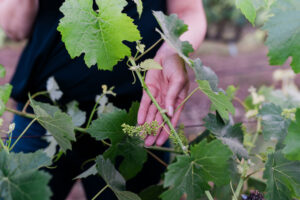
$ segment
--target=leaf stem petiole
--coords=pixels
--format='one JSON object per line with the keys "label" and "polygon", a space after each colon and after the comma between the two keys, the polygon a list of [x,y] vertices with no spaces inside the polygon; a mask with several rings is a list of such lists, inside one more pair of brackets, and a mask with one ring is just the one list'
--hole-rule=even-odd
{"label": "leaf stem petiole", "polygon": [[109,187],[109,185],[107,185],[101,189],[92,199],[93,200],[94,200],[99,196],[100,196],[103,191]]}
{"label": "leaf stem petiole", "polygon": [[9,150],[10,152],[21,138],[28,130],[35,121],[37,121],[37,118],[34,118],[27,126],[23,131],[18,137],[11,147],[10,148]]}

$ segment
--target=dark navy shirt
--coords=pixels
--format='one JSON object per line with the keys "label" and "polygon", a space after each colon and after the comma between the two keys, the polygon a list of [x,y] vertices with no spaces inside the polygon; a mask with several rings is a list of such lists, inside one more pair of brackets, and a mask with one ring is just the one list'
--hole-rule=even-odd
{"label": "dark navy shirt", "polygon": [[[73,59],[71,59],[62,42],[60,33],[56,30],[60,19],[64,15],[59,11],[59,7],[63,4],[63,0],[40,0],[40,5],[38,14],[33,29],[31,37],[20,58],[17,69],[12,81],[13,88],[12,97],[19,102],[25,102],[28,98],[28,93],[34,94],[36,92],[46,90],[46,83],[49,77],[54,76],[64,94],[61,101],[62,103],[66,103],[72,100],[76,100],[80,102],[86,110],[90,110],[94,103],[96,95],[102,93],[101,85],[115,86],[116,98],[111,99],[117,107],[127,108],[131,102],[135,100],[139,100],[141,96],[141,88],[139,83],[132,85],[133,79],[132,73],[128,69],[124,61],[117,64],[112,72],[98,70],[96,65],[89,69],[84,63],[83,56]],[[139,19],[136,7],[132,0],[128,0],[128,4],[125,8],[124,12],[128,15],[133,18],[141,33],[143,43],[148,47],[154,43],[160,38],[159,34],[154,30],[159,26],[152,14],[152,10],[160,10],[165,11],[166,7],[164,0],[143,0],[144,10],[141,18]],[[157,48],[148,54],[145,58],[154,56]],[[135,44],[129,44],[134,54],[135,51]]]}

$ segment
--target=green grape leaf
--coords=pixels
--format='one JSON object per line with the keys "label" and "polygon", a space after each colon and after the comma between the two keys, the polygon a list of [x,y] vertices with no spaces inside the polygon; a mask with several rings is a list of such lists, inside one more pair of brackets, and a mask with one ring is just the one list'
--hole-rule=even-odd
{"label": "green grape leaf", "polygon": [[136,194],[126,191],[125,190],[125,180],[120,173],[116,170],[114,166],[109,159],[105,160],[101,155],[97,157],[96,162],[96,167],[99,174],[104,180],[109,187],[115,194],[118,198],[120,200],[140,200],[140,199]]}
{"label": "green grape leaf", "polygon": [[214,71],[209,68],[210,67],[203,66],[203,65],[200,59],[197,59],[192,62],[192,65],[191,65],[194,70],[196,78],[196,80],[199,86],[199,89],[211,100],[212,104],[212,108],[215,108],[219,113],[223,119],[229,119],[229,115],[228,112],[235,113],[235,109],[231,102],[230,98],[223,93],[221,89],[218,88],[218,78]]}
{"label": "green grape leaf", "polygon": [[32,99],[30,99],[32,108],[33,108],[35,114],[36,114],[38,122],[50,133],[51,133],[61,148],[63,152],[66,152],[69,148],[71,151],[72,147],[71,142],[76,140],[75,135],[73,122],[71,117],[65,113],[61,112],[58,107],[53,106],[49,104],[43,103],[38,102]]}
{"label": "green grape leaf", "polygon": [[111,113],[103,113],[102,117],[97,119],[93,121],[91,125],[88,129],[87,132],[93,137],[97,140],[99,140],[110,139],[112,144],[115,144],[122,140],[125,136],[123,133],[121,125],[127,121],[127,112],[124,110],[117,110]]}
{"label": "green grape leaf", "polygon": [[124,110],[117,110],[111,113],[106,113],[102,115],[102,117],[94,121],[93,122],[90,127],[87,131],[91,136],[98,140],[110,139],[111,143],[110,148],[104,153],[104,157],[110,159],[114,163],[117,156],[121,156],[124,158],[119,166],[119,170],[126,179],[127,180],[134,177],[138,172],[142,169],[143,165],[147,159],[147,155],[146,150],[142,147],[142,143],[139,139],[130,137],[124,134],[121,125],[125,123],[132,126],[136,125],[138,108],[139,108],[139,103],[133,103],[128,113]]}
{"label": "green grape leaf", "polygon": [[229,98],[222,92],[215,93],[211,88],[208,81],[204,80],[197,80],[198,86],[199,84],[199,89],[211,100],[212,104],[212,106],[214,106],[219,113],[223,119],[229,119],[229,112],[233,114],[235,113],[235,109],[232,104]]}
{"label": "green grape leaf", "polygon": [[11,94],[12,88],[13,87],[9,84],[4,84],[6,85],[1,85],[0,88],[0,116],[2,116],[5,111],[6,106],[5,106],[9,99]]}
{"label": "green grape leaf", "polygon": [[245,16],[251,23],[254,27],[255,23],[256,15],[256,10],[254,5],[253,4],[252,0],[236,0],[236,7],[241,10],[241,11]]}
{"label": "green grape leaf", "polygon": [[239,171],[237,167],[237,163],[235,159],[233,158],[232,157],[229,161],[230,165],[229,169],[231,178],[231,184],[224,185],[218,186],[214,186],[212,192],[211,192],[213,197],[216,199],[225,200],[232,200],[232,187],[235,188],[237,187],[240,177],[240,175]]}
{"label": "green grape leaf", "polygon": [[143,147],[143,141],[142,141],[138,138],[134,138],[126,136],[124,139],[116,144],[111,146],[103,155],[106,158],[110,158],[114,164],[117,157],[117,156],[121,156],[124,158],[119,167],[119,170],[126,180],[128,180],[136,176],[136,174],[142,170],[143,166],[143,165],[147,160],[147,153]]}
{"label": "green grape leaf", "polygon": [[0,78],[4,78],[6,74],[6,70],[3,65],[0,64]]}
{"label": "green grape leaf", "polygon": [[291,66],[295,73],[299,73],[300,71],[300,16],[300,1],[294,0],[278,0],[274,2],[271,8],[271,12],[273,15],[264,25],[263,29],[268,31],[268,37],[266,43],[269,49],[269,61],[271,65],[283,65],[289,57],[293,57],[292,61]]}
{"label": "green grape leaf", "polygon": [[154,185],[150,186],[139,193],[139,197],[140,196],[142,200],[160,200],[160,197],[159,199],[160,194],[162,194],[165,190],[163,186],[164,185]]}
{"label": "green grape leaf", "polygon": [[296,116],[296,121],[291,123],[288,129],[288,133],[286,137],[285,136],[284,144],[286,145],[283,150],[282,152],[284,153],[286,158],[290,160],[300,160],[300,132],[299,134],[300,126],[300,109],[297,109]]}
{"label": "green grape leaf", "polygon": [[163,31],[157,30],[160,34],[163,39],[177,52],[179,56],[183,58],[187,63],[190,63],[190,59],[188,58],[189,54],[190,53],[194,51],[193,47],[192,46],[189,42],[185,41],[181,41],[179,38],[182,34],[188,30],[188,26],[181,20],[180,20],[176,14],[172,14],[169,16],[163,14],[163,12],[159,11],[154,11],[153,14],[158,22],[162,30]]}
{"label": "green grape leaf", "polygon": [[97,64],[99,69],[106,70],[112,70],[114,65],[126,56],[130,56],[131,54],[130,48],[125,45],[123,41],[133,42],[141,39],[140,34],[132,19],[122,12],[123,8],[128,4],[125,0],[95,0],[98,7],[97,11],[93,11],[93,0],[66,0],[60,9],[64,16],[60,21],[58,29],[62,35],[62,40],[65,44],[67,50],[72,58],[77,57],[84,53],[85,54],[84,59],[88,67]]}
{"label": "green grape leaf", "polygon": [[50,179],[50,175],[44,172],[38,170],[40,167],[51,164],[51,159],[46,156],[45,154],[40,151],[34,153],[24,154],[22,153],[18,154],[12,153],[8,154],[4,151],[0,151],[0,199],[4,199],[11,200],[9,199],[32,200],[37,199],[46,200],[50,199],[51,193],[48,183]]}
{"label": "green grape leaf", "polygon": [[139,17],[141,17],[143,10],[143,5],[142,0],[133,0],[137,7],[137,11],[139,15]]}
{"label": "green grape leaf", "polygon": [[119,200],[141,200],[139,196],[137,194],[127,191],[114,191],[115,194]]}
{"label": "green grape leaf", "polygon": [[67,114],[71,116],[72,117],[72,121],[74,125],[74,126],[78,126],[79,127],[83,125],[85,123],[86,119],[86,112],[83,111],[79,109],[79,103],[77,101],[73,101],[67,104]]}
{"label": "green grape leaf", "polygon": [[183,155],[177,156],[177,161],[174,163],[168,166],[168,170],[165,175],[164,187],[171,187],[167,191],[162,194],[161,197],[164,200],[179,200],[183,194],[187,194],[187,200],[194,200],[199,198],[203,195],[205,190],[209,190],[211,188],[208,184],[209,180],[213,182],[217,185],[224,185],[230,183],[229,160],[233,154],[228,147],[223,144],[220,140],[215,140],[209,143],[205,140],[198,144],[191,147],[191,156]]}
{"label": "green grape leaf", "polygon": [[212,69],[208,67],[203,65],[202,61],[198,58],[196,59],[195,59],[192,65],[194,72],[195,72],[196,80],[203,80],[208,81],[209,84],[211,88],[214,92],[219,92],[220,90],[218,87],[219,82],[218,78],[216,74]]}
{"label": "green grape leaf", "polygon": [[244,148],[243,143],[243,131],[241,125],[242,124],[235,124],[234,126],[232,121],[231,121],[224,123],[222,119],[221,119],[217,116],[212,114],[208,114],[203,120],[205,123],[205,127],[213,134],[231,149],[233,153],[240,157],[248,158],[248,153],[246,149]]}
{"label": "green grape leaf", "polygon": [[283,109],[287,108],[288,109],[299,107],[300,107],[300,104],[299,93],[293,92],[288,92],[288,94],[284,93],[283,90],[275,89],[271,87],[262,86],[257,93],[264,96],[266,102],[269,102],[279,106]]}
{"label": "green grape leaf", "polygon": [[96,166],[96,164],[92,166],[88,169],[73,179],[79,179],[86,178],[90,176],[95,175],[98,173]]}
{"label": "green grape leaf", "polygon": [[265,171],[263,177],[265,179],[267,179],[267,186],[266,191],[267,193],[265,197],[269,200],[289,200],[294,199],[291,197],[300,197],[300,162],[296,161],[291,161],[287,160],[281,152],[278,151],[268,156],[268,160],[265,166]]}
{"label": "green grape leaf", "polygon": [[12,89],[12,86],[9,84],[4,84],[6,85],[1,85],[0,88],[0,101],[1,99],[3,103],[6,104],[8,101],[10,97]]}
{"label": "green grape leaf", "polygon": [[146,60],[140,63],[139,66],[140,64],[141,69],[145,70],[156,69],[161,70],[163,69],[161,65],[153,59],[146,59]]}
{"label": "green grape leaf", "polygon": [[272,103],[264,103],[261,108],[259,112],[259,116],[262,118],[262,132],[265,140],[275,139],[279,141],[281,141],[286,137],[290,121],[289,119],[285,119],[281,114],[282,114],[282,109],[278,106]]}

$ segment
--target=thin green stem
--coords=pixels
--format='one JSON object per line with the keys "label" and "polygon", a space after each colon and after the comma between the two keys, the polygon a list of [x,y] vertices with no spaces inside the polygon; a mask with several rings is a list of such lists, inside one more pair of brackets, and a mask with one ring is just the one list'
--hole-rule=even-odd
{"label": "thin green stem", "polygon": [[[234,195],[232,199],[235,200],[236,198],[234,197],[238,197],[240,194],[242,190],[244,183],[244,181],[248,178],[250,178],[248,177],[250,176],[246,177],[247,173],[247,169],[244,167],[241,177],[240,177],[238,185],[235,191]],[[252,150],[255,146],[256,141],[260,132],[261,132],[261,119],[262,118],[258,117],[257,122],[257,127],[256,132],[251,142],[251,146],[249,146],[247,150],[248,150],[248,153],[251,153]]]}
{"label": "thin green stem", "polygon": [[205,192],[205,193],[208,199],[210,200],[214,200],[214,199],[211,194],[207,189]]}
{"label": "thin green stem", "polygon": [[236,97],[234,97],[234,100],[238,102],[238,103],[242,105],[245,110],[249,110],[249,108],[240,98]]}
{"label": "thin green stem", "polygon": [[[36,98],[38,96],[48,94],[48,91],[40,91],[42,92],[38,92],[31,96],[32,99]],[[27,100],[26,104],[25,105],[22,110],[23,113],[25,113],[28,106],[29,106],[30,102],[30,100]]]}
{"label": "thin green stem", "polygon": [[163,147],[155,146],[151,146],[147,147],[145,146],[143,147],[150,150],[159,151],[168,152],[178,154],[182,154],[182,152],[180,151],[175,150],[175,149]]}
{"label": "thin green stem", "polygon": [[33,119],[37,117],[33,114],[21,112],[17,110],[10,108],[6,107],[6,111],[13,113],[20,116]]}
{"label": "thin green stem", "polygon": [[168,164],[166,163],[153,153],[147,149],[146,150],[149,155],[150,155],[156,160],[160,163],[167,168],[168,166]]}
{"label": "thin green stem", "polygon": [[92,199],[93,200],[94,200],[101,195],[102,192],[110,186],[108,185],[107,185],[101,189]]}
{"label": "thin green stem", "polygon": [[99,105],[102,98],[103,98],[104,94],[101,94],[101,95],[98,100],[94,106],[92,111],[89,117],[89,119],[86,127],[87,129],[90,125],[94,115],[97,109],[98,105]]}
{"label": "thin green stem", "polygon": [[257,122],[257,126],[255,134],[253,137],[252,142],[251,140],[251,145],[249,146],[247,150],[249,151],[247,152],[251,153],[252,150],[255,146],[256,141],[260,132],[261,132],[261,121],[262,121],[261,117],[258,117]]}
{"label": "thin green stem", "polygon": [[143,52],[145,53],[143,53],[136,58],[135,61],[138,61],[139,59],[150,51],[162,41],[163,41],[163,38],[161,38],[150,47],[146,50]]}
{"label": "thin green stem", "polygon": [[11,151],[17,143],[28,130],[31,126],[37,119],[38,118],[34,118],[27,126],[23,131],[18,137],[14,143],[10,148],[9,150]]}
{"label": "thin green stem", "polygon": [[232,200],[236,200],[240,195],[240,193],[243,187],[244,183],[244,179],[242,176],[239,181],[238,185],[236,189],[233,197]]}
{"label": "thin green stem", "polygon": [[182,101],[180,105],[176,108],[175,113],[190,99],[193,94],[199,90],[199,87],[196,88]]}
{"label": "thin green stem", "polygon": [[0,139],[0,145],[3,149],[5,152],[9,153],[9,150],[8,149],[4,144],[1,138]]}
{"label": "thin green stem", "polygon": [[74,130],[78,132],[84,133],[88,132],[86,131],[87,129],[79,127],[75,127]]}
{"label": "thin green stem", "polygon": [[[154,98],[147,85],[146,85],[141,73],[139,72],[141,71],[135,71],[141,83],[143,88],[150,98],[153,103],[156,107],[162,116],[164,121],[166,122],[169,127],[171,131],[171,134],[174,134],[174,136],[179,145],[184,153],[184,154],[188,155],[187,149],[183,144],[180,138],[172,124],[170,120],[158,103],[155,98]],[[129,58],[132,65],[135,66],[137,66],[136,65],[135,61],[131,58]]]}

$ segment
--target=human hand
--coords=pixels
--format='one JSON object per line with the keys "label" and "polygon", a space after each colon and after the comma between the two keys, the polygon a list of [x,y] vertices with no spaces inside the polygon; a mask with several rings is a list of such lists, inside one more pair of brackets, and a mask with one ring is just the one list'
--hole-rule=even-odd
{"label": "human hand", "polygon": [[[183,101],[186,97],[188,92],[189,86],[188,76],[185,67],[183,60],[177,55],[177,53],[170,48],[165,44],[159,49],[154,59],[164,68],[161,70],[148,70],[146,77],[145,82],[149,89],[160,106],[167,111],[168,116],[171,118],[171,123],[176,126],[180,116],[183,106],[176,111],[176,109]],[[145,91],[144,91],[139,110],[138,115],[138,124],[142,125],[146,122],[150,123],[156,120],[159,124],[163,124],[163,119],[161,115]],[[164,128],[160,128],[155,136],[153,135],[147,136],[145,139],[145,146],[152,146],[155,142],[157,146],[161,146],[165,143],[169,136],[169,127],[165,126]]]}

